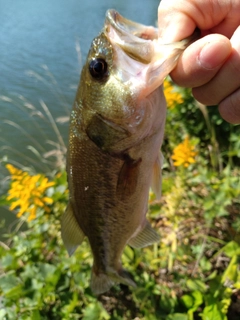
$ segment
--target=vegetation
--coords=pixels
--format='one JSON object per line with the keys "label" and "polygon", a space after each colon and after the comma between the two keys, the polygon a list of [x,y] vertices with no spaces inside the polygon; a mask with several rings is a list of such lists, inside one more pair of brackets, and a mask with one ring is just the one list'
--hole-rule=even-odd
{"label": "vegetation", "polygon": [[[0,247],[0,319],[6,320],[71,319],[93,320],[97,319],[196,320],[234,320],[240,318],[240,160],[240,126],[235,126],[225,123],[218,114],[217,108],[200,105],[193,99],[189,91],[177,88],[167,81],[165,91],[168,103],[168,113],[163,150],[165,158],[163,172],[162,199],[158,202],[152,192],[149,197],[149,214],[148,218],[161,235],[161,240],[158,244],[139,250],[126,246],[122,259],[124,267],[131,272],[138,288],[131,288],[118,284],[107,293],[97,297],[93,296],[89,287],[92,262],[92,256],[87,241],[69,258],[60,237],[60,218],[67,204],[68,194],[65,171],[59,167],[50,172],[35,172],[30,165],[26,168],[21,168],[8,162],[6,166],[10,176],[9,190],[1,197],[1,204],[7,206],[16,213],[20,224],[24,221],[27,228],[9,231]],[[57,154],[63,164],[63,154]],[[40,152],[33,148],[39,158]],[[58,132],[56,122],[54,131]]]}

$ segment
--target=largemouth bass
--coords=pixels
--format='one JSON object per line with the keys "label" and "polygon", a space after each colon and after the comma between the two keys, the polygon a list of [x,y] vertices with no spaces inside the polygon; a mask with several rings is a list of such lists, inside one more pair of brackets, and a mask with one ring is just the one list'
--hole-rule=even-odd
{"label": "largemouth bass", "polygon": [[146,218],[149,190],[151,186],[159,198],[161,190],[161,168],[162,158],[159,151],[162,145],[166,112],[166,104],[162,87],[163,80],[175,66],[179,56],[192,39],[187,39],[177,43],[163,44],[157,38],[157,29],[149,27],[127,20],[112,9],[106,12],[104,28],[93,41],[81,74],[81,78],[71,116],[67,168],[70,196],[69,203],[61,221],[63,241],[70,255],[74,253],[75,249],[81,244],[85,236],[88,238],[94,258],[91,281],[91,289],[96,294],[100,294],[108,290],[115,282],[134,286],[135,284],[126,270],[122,269],[121,260],[122,251],[127,244],[135,248],[140,248],[159,241],[159,235],[150,225]]}

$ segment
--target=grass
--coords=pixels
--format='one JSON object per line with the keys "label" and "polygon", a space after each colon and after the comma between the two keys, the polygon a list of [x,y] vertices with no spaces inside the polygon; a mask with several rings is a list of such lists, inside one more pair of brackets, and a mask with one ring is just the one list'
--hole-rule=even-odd
{"label": "grass", "polygon": [[[138,288],[130,288],[123,286],[116,286],[107,293],[97,297],[93,296],[89,287],[92,259],[87,241],[69,259],[60,237],[60,218],[65,209],[68,198],[65,168],[66,146],[59,127],[62,121],[67,121],[67,115],[55,120],[45,102],[41,101],[39,109],[21,97],[16,101],[4,97],[0,98],[6,103],[13,104],[32,120],[32,125],[39,129],[38,140],[26,130],[11,120],[6,119],[5,125],[10,125],[24,139],[29,140],[26,148],[29,152],[15,150],[2,138],[4,145],[1,150],[5,155],[1,160],[1,164],[11,163],[29,174],[44,173],[54,182],[54,186],[45,190],[45,195],[53,200],[48,213],[38,206],[36,219],[28,222],[25,213],[18,223],[15,230],[11,229],[6,237],[0,244],[1,267],[0,272],[0,296],[4,296],[3,302],[4,308],[0,310],[0,319],[82,319],[86,320],[97,319],[196,320],[201,319],[232,320],[239,319],[240,272],[239,268],[240,250],[240,178],[239,127],[227,124],[221,120],[215,109],[200,105],[194,100],[188,90],[183,90],[175,87],[170,83],[168,90],[171,100],[171,107],[168,112],[163,151],[165,158],[163,173],[162,197],[160,201],[156,200],[154,194],[150,193],[148,219],[161,235],[161,243],[139,250],[134,250],[127,246],[122,257],[124,266],[131,272]],[[172,153],[177,157],[183,141],[188,137],[190,151],[194,150],[193,161],[173,163]],[[51,130],[51,138],[41,128],[41,123],[47,124]],[[1,200],[2,205],[11,205],[4,195]],[[19,227],[24,221],[28,227],[23,231]],[[11,160],[9,150],[18,161]],[[172,90],[180,94],[171,95]],[[10,181],[6,173],[5,182]],[[55,79],[50,77],[53,84]]]}
{"label": "grass", "polygon": [[[41,172],[49,173],[55,169],[57,170],[64,168],[65,164],[66,145],[62,136],[59,126],[66,125],[69,120],[70,107],[67,108],[68,103],[62,94],[59,90],[57,83],[55,79],[46,66],[42,66],[46,73],[46,78],[32,71],[27,73],[39,81],[43,85],[48,86],[53,92],[55,97],[65,114],[55,119],[54,118],[49,108],[43,100],[39,101],[40,108],[35,106],[22,96],[11,98],[1,95],[0,100],[6,105],[18,110],[21,116],[21,119],[25,119],[26,127],[21,123],[8,119],[3,119],[3,128],[6,128],[7,133],[11,132],[10,138],[13,140],[9,141],[8,133],[1,138],[1,153],[5,155],[1,160],[2,164],[6,162],[6,160],[20,167],[26,166],[32,170],[36,169]],[[20,145],[21,148],[17,146],[12,136],[12,131],[18,139],[18,141],[22,141]],[[27,142],[25,146],[24,145],[25,140]]]}

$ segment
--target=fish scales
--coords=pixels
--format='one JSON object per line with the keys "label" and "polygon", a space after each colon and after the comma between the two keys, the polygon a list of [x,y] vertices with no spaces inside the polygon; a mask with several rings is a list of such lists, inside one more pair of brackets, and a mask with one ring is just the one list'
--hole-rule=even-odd
{"label": "fish scales", "polygon": [[166,45],[159,43],[156,38],[157,32],[153,27],[147,27],[128,20],[122,17],[114,10],[108,10],[103,30],[93,41],[85,64],[83,68],[70,121],[69,146],[67,156],[67,168],[70,197],[68,206],[61,220],[63,242],[71,256],[86,236],[91,248],[94,260],[92,271],[91,287],[94,294],[100,294],[110,289],[113,284],[120,283],[134,286],[135,284],[128,272],[122,268],[121,261],[122,252],[127,244],[137,248],[146,246],[159,240],[159,235],[150,225],[146,218],[149,188],[152,187],[159,198],[160,194],[162,157],[159,152],[162,144],[166,112],[166,104],[161,84],[165,76],[173,69],[180,54],[190,41],[189,39],[182,42]]}

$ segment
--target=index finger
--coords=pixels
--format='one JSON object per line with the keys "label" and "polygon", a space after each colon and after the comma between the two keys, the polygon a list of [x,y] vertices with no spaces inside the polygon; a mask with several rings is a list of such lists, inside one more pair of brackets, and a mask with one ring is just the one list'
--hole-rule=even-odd
{"label": "index finger", "polygon": [[196,24],[193,19],[180,9],[178,3],[173,1],[166,1],[162,0],[159,5],[158,10],[158,24],[159,36],[165,43],[179,41],[187,37],[192,34],[196,27]]}
{"label": "index finger", "polygon": [[224,35],[230,37],[240,21],[239,14],[240,3],[236,0],[213,1],[205,0],[161,0],[158,10],[158,19],[159,37],[166,42],[172,42],[181,40],[191,34],[197,26],[202,31],[202,35],[205,35],[209,33],[219,33]]}

